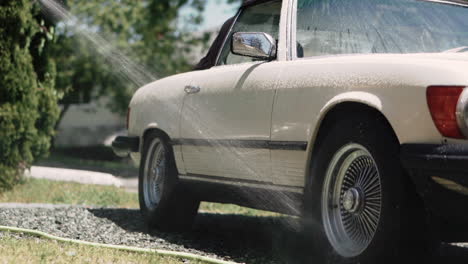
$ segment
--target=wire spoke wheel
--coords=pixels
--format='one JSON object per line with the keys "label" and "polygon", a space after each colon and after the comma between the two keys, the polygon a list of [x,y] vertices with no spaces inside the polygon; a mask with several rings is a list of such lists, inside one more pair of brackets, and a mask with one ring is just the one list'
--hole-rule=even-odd
{"label": "wire spoke wheel", "polygon": [[147,208],[152,209],[156,208],[160,203],[164,185],[164,179],[166,172],[166,153],[164,147],[159,140],[154,140],[150,146],[147,158],[144,174],[143,187],[144,202]]}
{"label": "wire spoke wheel", "polygon": [[348,144],[337,151],[330,162],[325,178],[322,196],[322,218],[326,235],[329,241],[337,253],[344,257],[356,257],[366,250],[372,241],[379,225],[382,207],[382,197],[381,178],[376,163],[368,150],[360,144]]}

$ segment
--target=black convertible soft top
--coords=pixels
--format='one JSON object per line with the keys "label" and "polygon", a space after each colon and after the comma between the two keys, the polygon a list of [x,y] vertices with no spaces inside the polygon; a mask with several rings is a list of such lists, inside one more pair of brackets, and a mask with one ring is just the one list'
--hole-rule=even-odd
{"label": "black convertible soft top", "polygon": [[242,7],[241,8],[252,5],[256,5],[257,4],[267,2],[272,0],[244,0],[242,4]]}
{"label": "black convertible soft top", "polygon": [[226,21],[221,28],[219,33],[218,35],[212,44],[206,56],[201,59],[199,63],[195,66],[194,70],[201,70],[208,69],[214,66],[216,63],[217,56],[230,29],[236,17],[232,17]]}

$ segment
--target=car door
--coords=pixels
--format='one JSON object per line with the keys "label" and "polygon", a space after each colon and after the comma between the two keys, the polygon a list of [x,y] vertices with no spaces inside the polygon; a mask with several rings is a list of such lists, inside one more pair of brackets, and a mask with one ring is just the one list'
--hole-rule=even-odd
{"label": "car door", "polygon": [[282,1],[278,0],[247,7],[241,10],[233,27],[230,32],[218,59],[218,65],[210,69],[194,73],[192,82],[186,89],[187,94],[184,99],[181,121],[181,138],[177,141],[182,147],[182,157],[186,173],[183,177],[195,178],[199,180],[215,181],[258,182],[272,182],[270,151],[267,145],[270,139],[271,117],[277,79],[282,67],[278,61],[269,62],[236,55],[231,52],[231,42],[232,34],[236,32],[265,32],[279,40],[279,29]]}

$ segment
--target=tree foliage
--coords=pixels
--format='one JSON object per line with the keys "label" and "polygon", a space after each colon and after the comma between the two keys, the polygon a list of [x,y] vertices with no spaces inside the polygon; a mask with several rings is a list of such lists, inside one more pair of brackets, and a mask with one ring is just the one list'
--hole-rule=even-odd
{"label": "tree foliage", "polygon": [[[206,0],[98,0],[92,1],[66,0],[66,5],[81,26],[111,42],[112,46],[158,78],[184,71],[190,70],[194,62],[187,55],[195,48],[208,44],[210,34],[195,34],[178,30],[176,23],[182,6],[190,6],[195,12],[188,23],[195,25],[202,22],[201,12],[203,11]],[[59,23],[57,40],[54,50],[54,57],[58,66],[57,88],[67,92],[62,101],[66,110],[68,104],[85,103],[104,95],[111,98],[111,109],[122,113],[126,111],[131,96],[138,85],[131,80],[135,76],[121,76],[116,68],[123,66],[113,64],[104,56],[97,56],[96,51],[97,47],[84,38],[82,34],[77,33],[75,28],[64,26]]]}
{"label": "tree foliage", "polygon": [[54,131],[54,126],[57,119],[59,110],[57,104],[58,96],[54,89],[55,73],[55,66],[48,56],[53,28],[42,18],[37,5],[33,5],[30,0],[3,0],[0,4],[0,136],[0,189],[8,187],[19,179],[22,171],[36,158],[46,154],[50,146],[50,141]]}

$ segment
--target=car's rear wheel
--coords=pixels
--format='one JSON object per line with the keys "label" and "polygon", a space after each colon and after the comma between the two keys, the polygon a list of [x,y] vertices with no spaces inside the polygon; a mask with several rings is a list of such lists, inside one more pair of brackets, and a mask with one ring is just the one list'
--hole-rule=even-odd
{"label": "car's rear wheel", "polygon": [[328,126],[327,132],[321,135],[312,159],[309,182],[306,189],[304,222],[308,243],[312,243],[316,249],[314,258],[321,257],[324,263],[381,263],[387,260],[393,261],[404,256],[420,254],[426,243],[426,238],[423,233],[426,222],[423,205],[418,198],[412,185],[402,169],[399,160],[399,144],[391,129],[379,114],[364,111],[348,115]]}
{"label": "car's rear wheel", "polygon": [[200,202],[191,196],[189,192],[182,190],[182,186],[178,185],[178,177],[171,148],[167,144],[164,139],[157,133],[152,133],[146,136],[140,167],[139,184],[139,195],[140,209],[149,227],[167,231],[181,231],[190,229],[197,213]]}
{"label": "car's rear wheel", "polygon": [[372,241],[378,226],[382,209],[382,190],[380,182],[380,174],[376,164],[372,156],[364,146],[354,143],[349,143],[338,150],[333,157],[326,172],[321,200],[322,201],[321,210],[322,220],[327,237],[334,250],[340,255],[346,257],[354,257],[359,255],[366,250]]}

